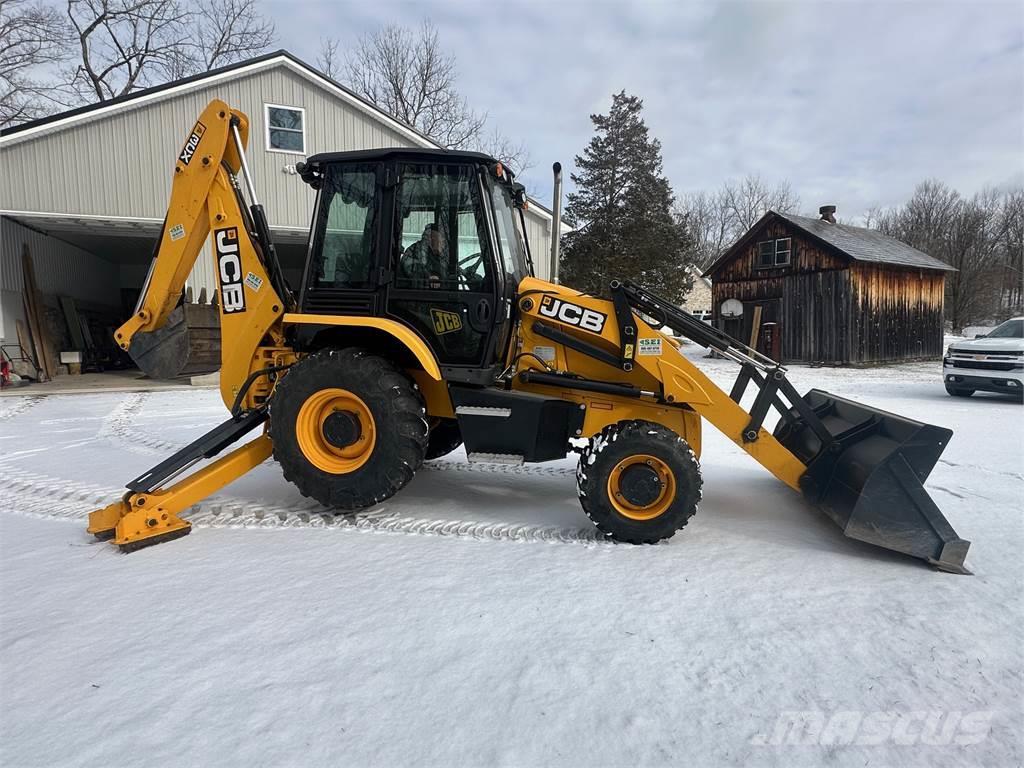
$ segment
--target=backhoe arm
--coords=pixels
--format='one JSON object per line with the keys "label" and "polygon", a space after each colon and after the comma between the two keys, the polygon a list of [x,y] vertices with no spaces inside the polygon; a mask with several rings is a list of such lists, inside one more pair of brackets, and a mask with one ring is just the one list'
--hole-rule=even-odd
{"label": "backhoe arm", "polygon": [[[271,455],[271,439],[264,433],[170,485],[172,481],[203,460],[212,458],[267,421],[268,375],[283,369],[295,358],[291,349],[284,347],[280,321],[291,299],[271,244],[266,218],[256,199],[244,156],[249,119],[216,99],[203,111],[177,159],[170,202],[157,249],[134,316],[117,330],[116,339],[146,372],[179,369],[166,359],[182,350],[181,339],[174,334],[186,324],[176,317],[182,288],[207,238],[212,234],[219,298],[221,394],[233,417],[130,483],[123,499],[89,515],[89,531],[101,538],[110,538],[125,551],[186,534],[191,525],[179,516],[194,504],[255,467]],[[239,172],[244,176],[252,204],[247,208],[235,176]]]}
{"label": "backhoe arm", "polygon": [[236,126],[243,145],[247,142],[249,128],[248,119],[244,113],[230,109],[224,101],[214,100],[208,105],[195,124],[176,161],[171,195],[159,241],[134,314],[114,334],[122,349],[129,350],[136,333],[154,331],[162,328],[177,305],[187,278],[210,232],[208,201],[210,191],[223,164],[233,173],[237,173],[241,165],[241,159],[232,139],[232,121]]}

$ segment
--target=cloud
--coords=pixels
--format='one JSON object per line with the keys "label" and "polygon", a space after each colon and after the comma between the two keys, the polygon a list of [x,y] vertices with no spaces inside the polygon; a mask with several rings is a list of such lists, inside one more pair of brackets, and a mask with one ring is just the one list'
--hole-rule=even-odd
{"label": "cloud", "polygon": [[270,3],[284,45],[309,61],[315,60],[319,34],[354,40],[355,36],[389,20],[411,25],[428,15],[459,63],[463,93],[506,133],[528,145],[537,166],[524,175],[530,187],[542,197],[550,194],[549,167],[555,159],[568,168],[593,134],[589,114],[607,109],[612,93],[624,89],[644,98],[647,123],[663,145],[665,171],[678,193],[716,187],[726,179],[759,172],[766,180],[789,179],[808,211],[827,201],[837,204],[845,218],[860,216],[869,206],[898,204],[923,178],[938,177],[968,194],[988,184],[1003,184],[1024,174],[1024,20],[1017,2],[817,2],[720,2],[553,2],[481,3],[452,0],[428,3],[380,2],[372,4]]}

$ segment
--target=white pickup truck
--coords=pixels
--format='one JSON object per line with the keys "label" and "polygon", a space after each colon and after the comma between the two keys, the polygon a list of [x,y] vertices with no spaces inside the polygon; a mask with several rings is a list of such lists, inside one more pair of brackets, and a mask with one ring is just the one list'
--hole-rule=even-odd
{"label": "white pickup truck", "polygon": [[969,397],[977,391],[1008,393],[1024,399],[1024,316],[1005,321],[988,334],[969,340],[959,341],[950,345],[943,360],[943,378],[946,390],[952,396]]}

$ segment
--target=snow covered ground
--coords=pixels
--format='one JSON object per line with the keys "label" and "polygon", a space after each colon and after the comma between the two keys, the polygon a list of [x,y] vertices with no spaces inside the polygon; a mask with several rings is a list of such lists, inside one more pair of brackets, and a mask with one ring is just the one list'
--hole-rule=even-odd
{"label": "snow covered ground", "polygon": [[[920,563],[852,541],[709,427],[704,435],[704,501],[689,527],[662,546],[636,547],[600,542],[575,501],[572,460],[522,468],[466,464],[462,453],[428,466],[397,498],[357,516],[335,518],[299,496],[270,462],[192,512],[195,530],[183,539],[126,556],[84,534],[87,511],[116,498],[123,483],[225,417],[215,391],[199,391],[5,398],[0,403],[0,764],[5,766],[720,765],[1013,766],[1024,762],[1022,576],[1024,473],[1024,408],[997,397],[949,398],[936,363],[866,370],[796,368],[790,373],[800,389],[816,386],[956,431],[927,487],[959,534],[973,542],[967,563],[975,576],[939,574]],[[732,379],[729,363],[701,360],[723,386]]]}

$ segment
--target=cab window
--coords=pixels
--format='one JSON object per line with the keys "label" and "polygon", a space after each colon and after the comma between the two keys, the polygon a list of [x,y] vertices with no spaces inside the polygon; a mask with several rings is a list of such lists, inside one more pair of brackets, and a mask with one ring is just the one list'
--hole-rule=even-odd
{"label": "cab window", "polygon": [[466,166],[404,165],[401,170],[401,180],[398,196],[398,224],[401,249],[395,279],[395,288],[491,292],[493,278],[486,255],[484,222],[479,183],[474,170]]}
{"label": "cab window", "polygon": [[328,171],[321,198],[319,241],[314,251],[317,255],[314,263],[311,288],[364,288],[369,287],[374,249],[374,226],[376,222],[376,173],[373,166],[335,166]]}

